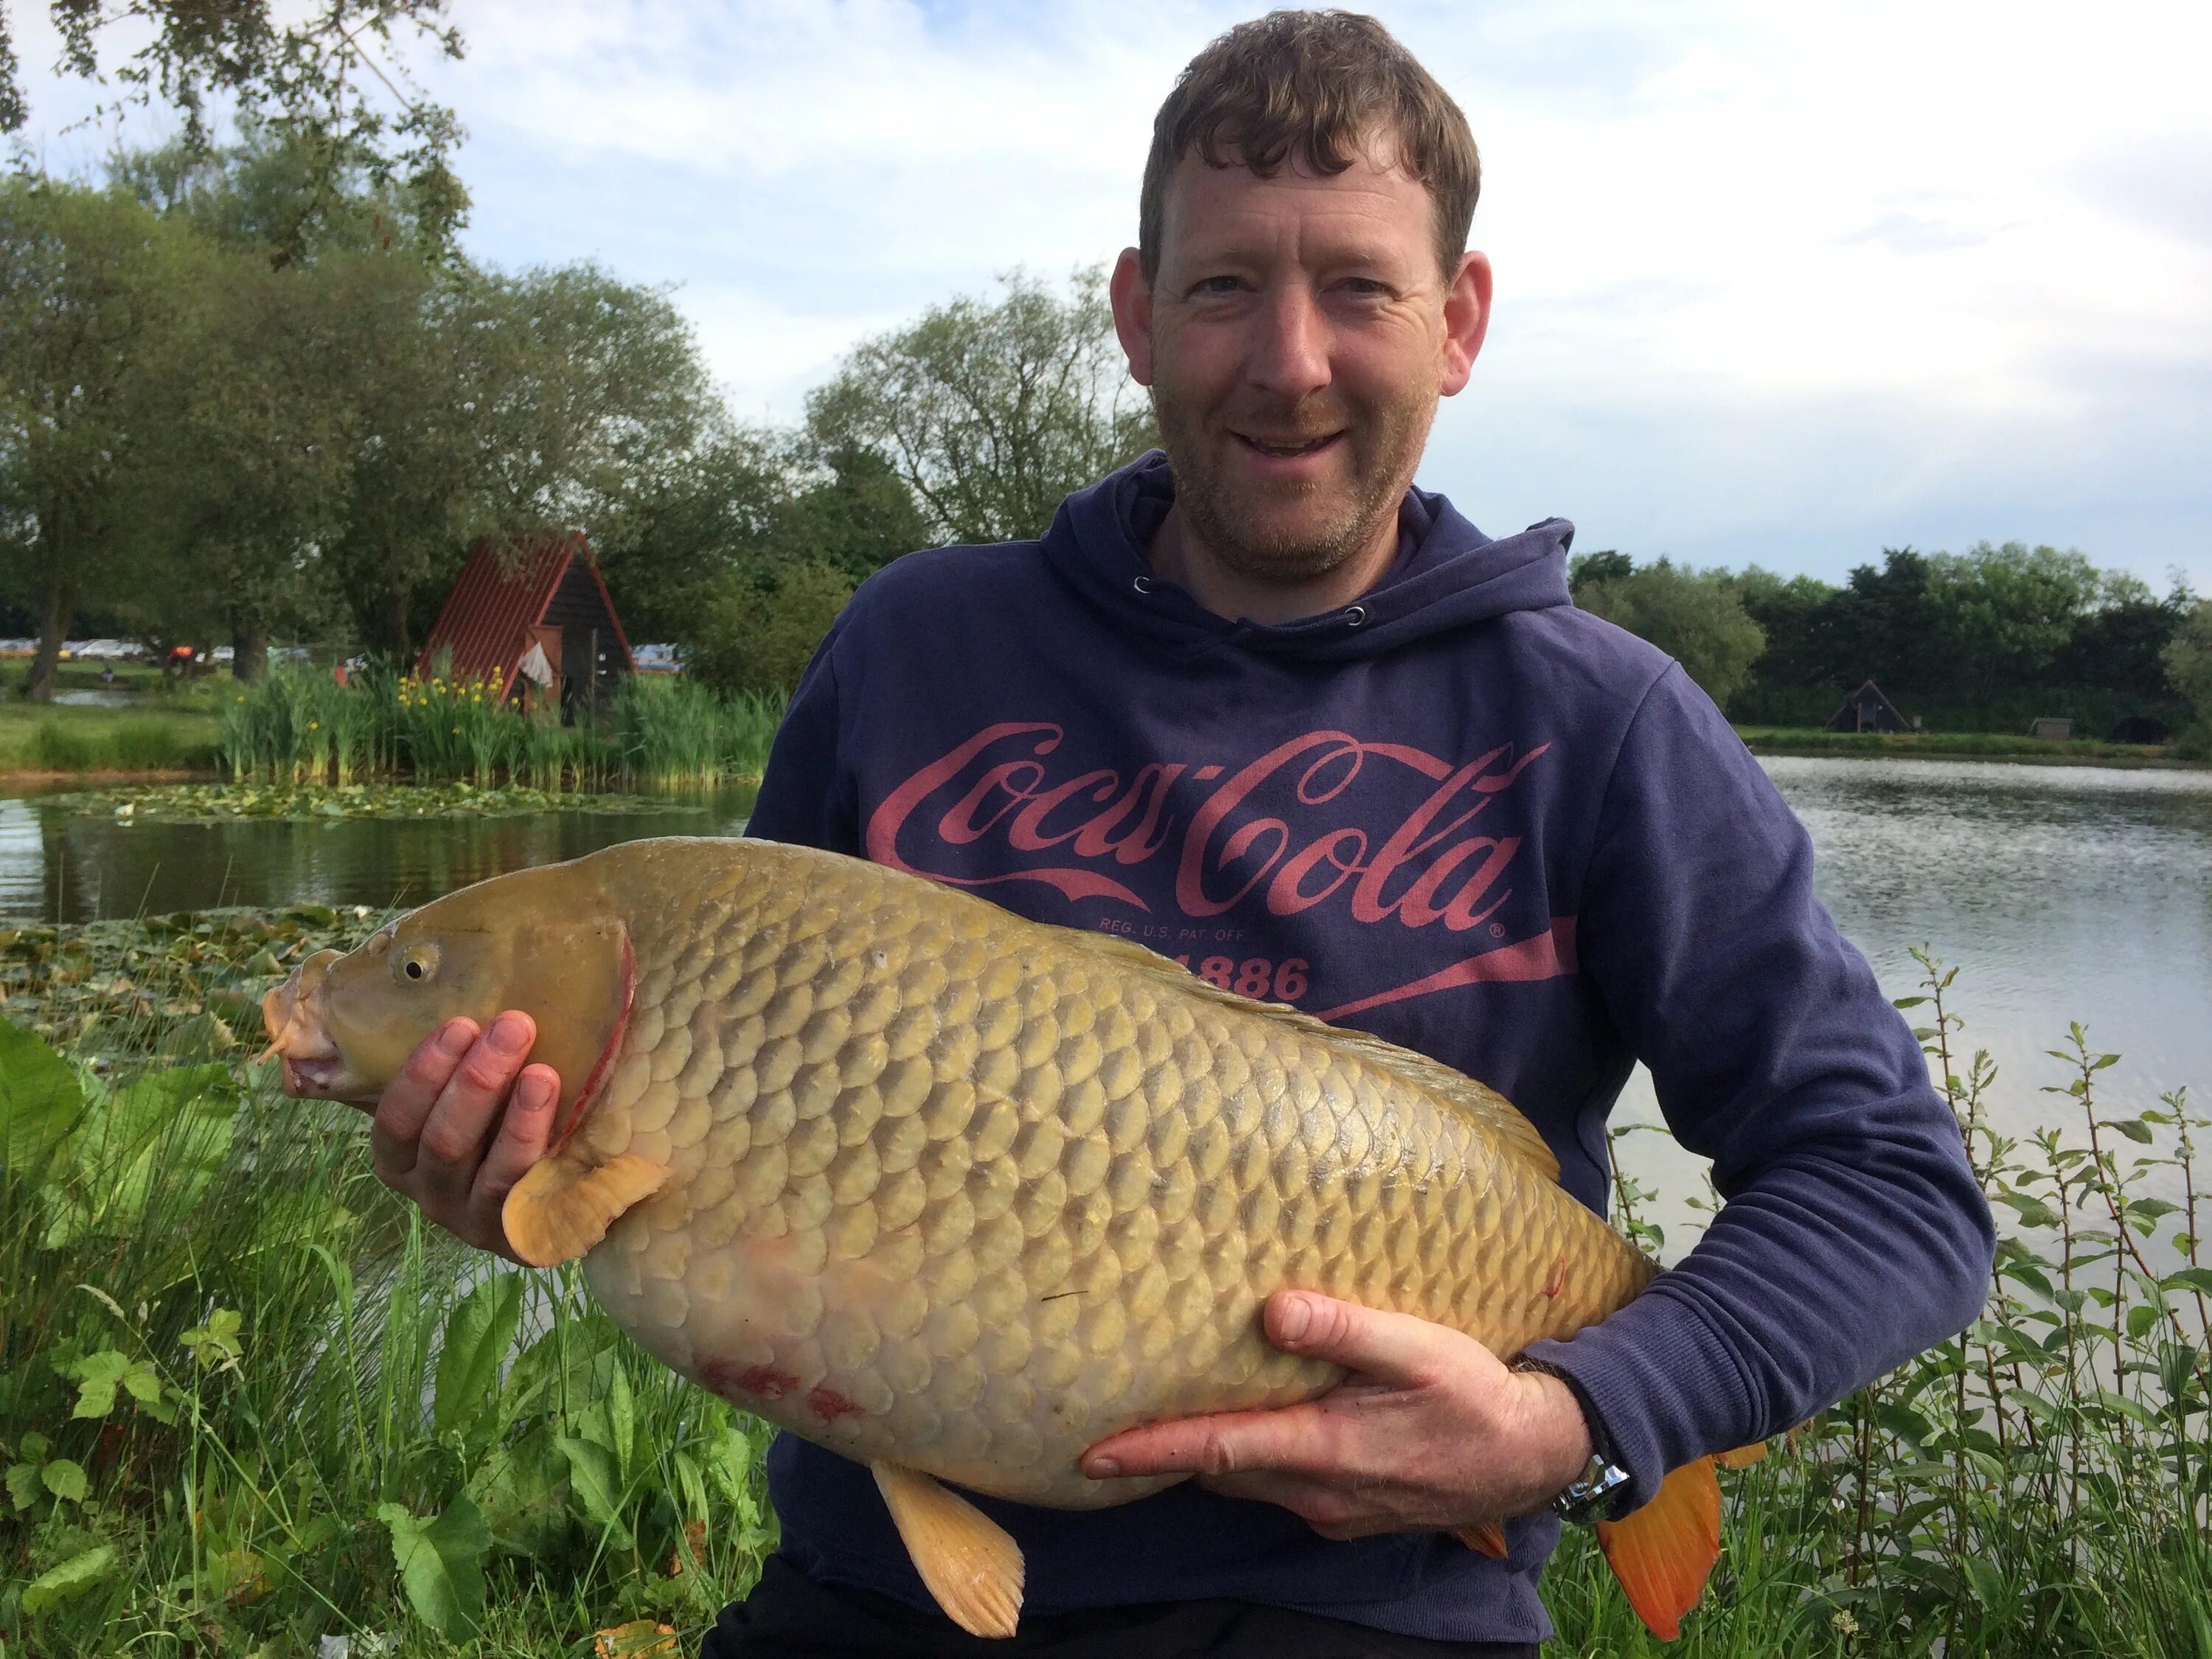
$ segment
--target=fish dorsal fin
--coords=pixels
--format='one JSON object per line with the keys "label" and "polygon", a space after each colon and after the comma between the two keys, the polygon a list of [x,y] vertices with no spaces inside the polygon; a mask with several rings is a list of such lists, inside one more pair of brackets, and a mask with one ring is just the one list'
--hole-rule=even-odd
{"label": "fish dorsal fin", "polygon": [[543,1268],[582,1256],[602,1240],[616,1218],[663,1185],[670,1172],[665,1167],[626,1152],[598,1168],[589,1168],[567,1156],[548,1156],[532,1167],[508,1193],[502,1205],[501,1223],[511,1249],[525,1264]]}
{"label": "fish dorsal fin", "polygon": [[1024,1583],[1024,1563],[1021,1550],[1012,1536],[969,1501],[927,1474],[899,1465],[878,1461],[871,1466],[892,1519],[921,1579],[946,1615],[963,1630],[976,1637],[1006,1638],[1016,1634]]}
{"label": "fish dorsal fin", "polygon": [[1449,1103],[1492,1135],[1511,1153],[1555,1182],[1560,1175],[1557,1157],[1532,1123],[1500,1095],[1478,1081],[1430,1057],[1356,1029],[1332,1025],[1285,1004],[1255,1000],[1213,986],[1174,961],[1134,942],[1110,934],[1072,928],[1061,930],[1083,948],[1126,968],[1147,974],[1185,994],[1262,1017],[1351,1052],[1364,1061]]}

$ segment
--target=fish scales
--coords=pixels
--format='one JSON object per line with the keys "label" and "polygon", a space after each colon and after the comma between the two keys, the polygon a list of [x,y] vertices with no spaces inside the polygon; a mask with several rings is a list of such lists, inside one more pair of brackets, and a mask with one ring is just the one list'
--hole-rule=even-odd
{"label": "fish scales", "polygon": [[1239,1002],[1121,942],[1036,926],[972,896],[848,860],[753,843],[735,880],[725,842],[666,843],[604,874],[635,951],[635,1010],[577,1141],[592,1160],[634,1154],[671,1171],[661,1188],[619,1218],[583,1265],[594,1297],[653,1354],[722,1396],[858,1461],[891,1460],[992,1494],[1066,1509],[1126,1502],[1165,1480],[1091,1480],[1076,1468],[1083,1449],[1124,1427],[1181,1414],[1292,1403],[1332,1387],[1340,1371],[1273,1350],[1256,1316],[1271,1291],[1296,1285],[1453,1325],[1504,1354],[1591,1322],[1639,1291],[1650,1270],[1628,1247],[1464,1108],[1317,1027]]}

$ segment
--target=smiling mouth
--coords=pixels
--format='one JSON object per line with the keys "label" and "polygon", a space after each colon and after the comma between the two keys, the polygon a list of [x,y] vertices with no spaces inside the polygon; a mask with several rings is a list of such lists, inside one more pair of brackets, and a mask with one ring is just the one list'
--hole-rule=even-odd
{"label": "smiling mouth", "polygon": [[1340,431],[1308,440],[1295,440],[1288,441],[1269,441],[1241,433],[1236,434],[1243,443],[1262,455],[1278,459],[1291,459],[1316,453],[1332,445],[1344,434]]}

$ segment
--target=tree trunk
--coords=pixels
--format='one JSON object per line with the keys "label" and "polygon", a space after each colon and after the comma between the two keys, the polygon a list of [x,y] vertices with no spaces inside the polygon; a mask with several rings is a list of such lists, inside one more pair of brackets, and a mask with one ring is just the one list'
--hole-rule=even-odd
{"label": "tree trunk", "polygon": [[410,635],[407,589],[396,582],[386,591],[386,630],[400,672],[413,672],[415,653]]}
{"label": "tree trunk", "polygon": [[55,694],[59,652],[75,608],[75,583],[66,568],[57,568],[48,585],[39,643],[24,695],[34,702],[51,702]]}
{"label": "tree trunk", "polygon": [[258,683],[266,674],[268,656],[268,635],[265,623],[257,617],[241,618],[234,623],[232,632],[234,678],[240,684]]}

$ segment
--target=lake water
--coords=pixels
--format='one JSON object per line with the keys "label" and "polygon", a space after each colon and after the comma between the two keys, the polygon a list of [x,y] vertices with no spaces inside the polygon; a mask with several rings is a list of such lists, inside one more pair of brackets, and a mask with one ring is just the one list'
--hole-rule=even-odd
{"label": "lake water", "polygon": [[[2161,1091],[2189,1085],[2200,1109],[2212,1100],[2212,773],[1978,763],[1773,757],[1764,763],[1814,836],[1819,891],[1893,997],[1912,994],[1921,975],[1908,951],[1924,944],[1960,969],[1952,1004],[1968,1021],[1961,1048],[1987,1048],[2002,1067],[1994,1111],[2008,1133],[2067,1121],[2068,1103],[2039,1091],[2067,1075],[2044,1051],[2062,1044],[2069,1021],[2082,1021],[2094,1046],[2124,1058],[2100,1080],[2109,1106],[2129,1113],[2155,1104]],[[476,819],[124,826],[106,818],[72,817],[40,797],[0,799],[0,921],[123,916],[227,904],[416,902],[504,870],[563,859],[641,835],[735,833],[750,807],[750,794],[735,790],[659,812]],[[1629,1149],[1672,1192],[1695,1188],[1694,1167],[1638,1136]],[[1628,1120],[1657,1120],[1648,1080],[1639,1073],[1622,1105]]]}

